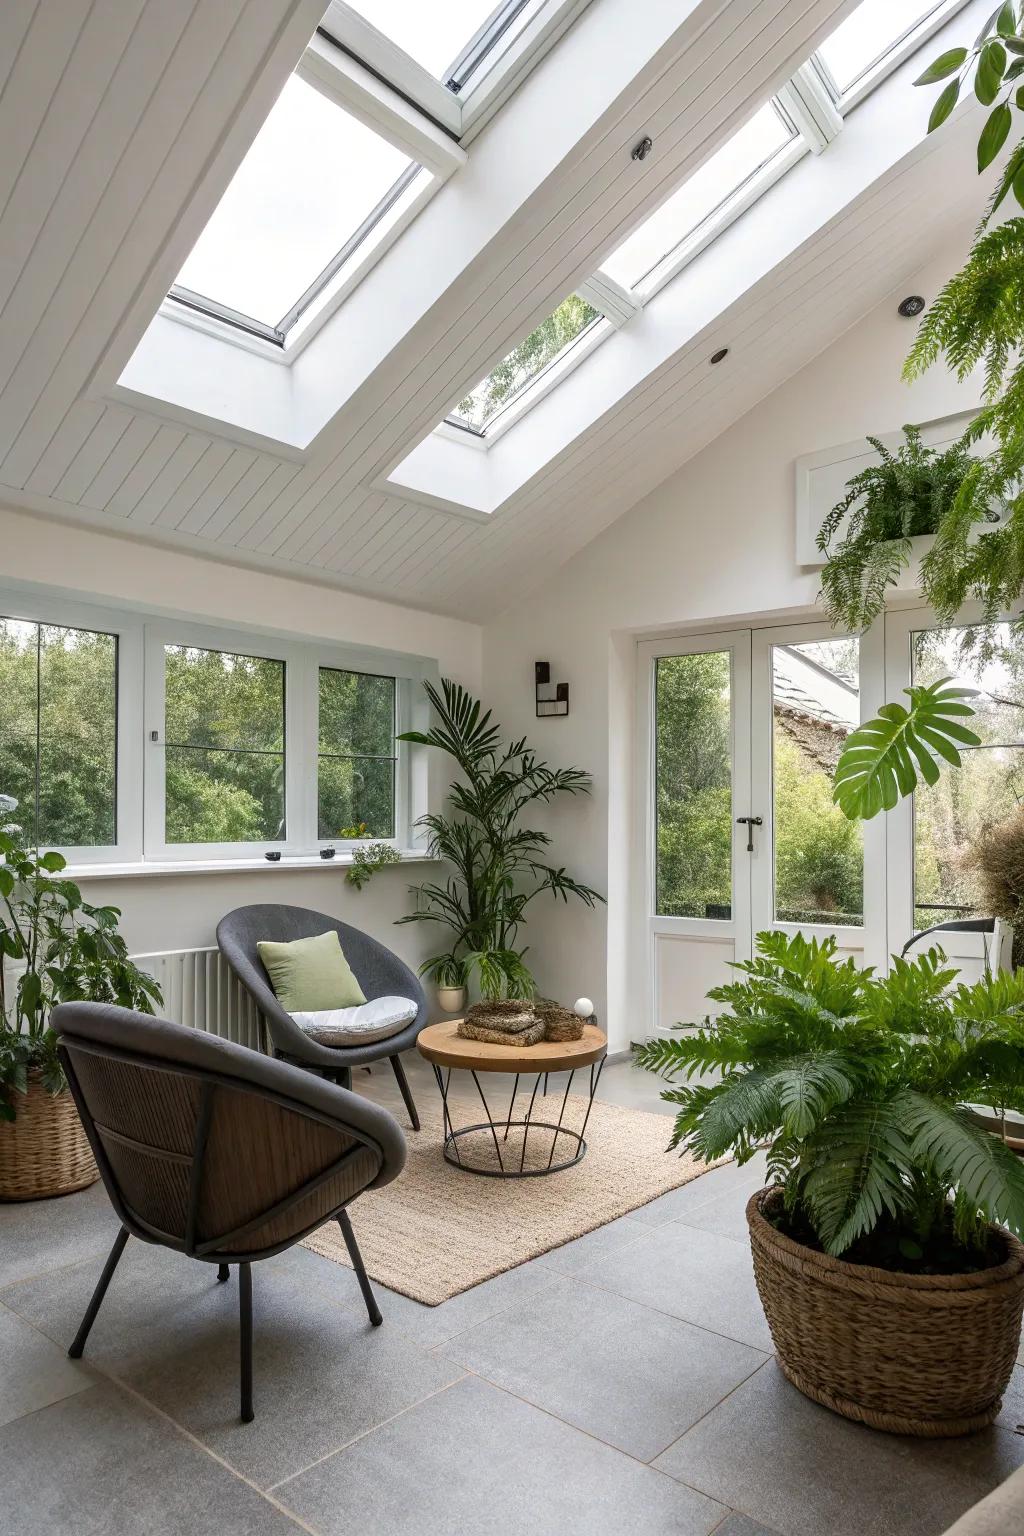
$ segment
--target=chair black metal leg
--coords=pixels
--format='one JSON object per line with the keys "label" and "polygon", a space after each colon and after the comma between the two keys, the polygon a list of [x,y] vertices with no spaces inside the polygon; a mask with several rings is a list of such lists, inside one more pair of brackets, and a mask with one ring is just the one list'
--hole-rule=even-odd
{"label": "chair black metal leg", "polygon": [[253,1400],[253,1330],[251,1266],[249,1262],[240,1262],[238,1267],[240,1306],[240,1382],[241,1418],[243,1422],[250,1422],[254,1419]]}
{"label": "chair black metal leg", "polygon": [[420,1121],[412,1094],[401,1060],[397,1054],[389,1058],[413,1129],[419,1132],[420,1128]]}
{"label": "chair black metal leg", "polygon": [[339,1214],[337,1219],[358,1280],[371,1324],[375,1327],[380,1326],[383,1319],[375,1299],[362,1259],[348,1213],[343,1210]]}
{"label": "chair black metal leg", "polygon": [[112,1277],[123,1252],[129,1236],[128,1230],[122,1225],[116,1237],[77,1334],[68,1352],[70,1358],[77,1359],[81,1357],[88,1337]]}
{"label": "chair black metal leg", "polygon": [[228,1264],[223,1263],[218,1266],[217,1280],[220,1284],[228,1281],[230,1276],[230,1269]]}

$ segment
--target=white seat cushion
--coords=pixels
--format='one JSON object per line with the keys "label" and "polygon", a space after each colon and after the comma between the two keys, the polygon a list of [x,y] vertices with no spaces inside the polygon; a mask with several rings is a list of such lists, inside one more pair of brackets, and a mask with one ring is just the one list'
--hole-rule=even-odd
{"label": "white seat cushion", "polygon": [[316,1043],[334,1047],[359,1046],[388,1038],[400,1032],[418,1013],[417,1002],[398,996],[383,996],[355,1006],[308,1012],[296,1012],[292,1016],[301,1029]]}

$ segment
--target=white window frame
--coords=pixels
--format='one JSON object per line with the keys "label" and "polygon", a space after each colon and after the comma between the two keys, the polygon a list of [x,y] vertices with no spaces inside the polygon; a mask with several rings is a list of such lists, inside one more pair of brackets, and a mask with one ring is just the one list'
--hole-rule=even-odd
{"label": "white window frame", "polygon": [[59,597],[0,589],[0,616],[24,622],[85,630],[114,636],[117,642],[116,717],[115,843],[106,845],[62,847],[56,848],[70,864],[133,861],[142,857],[141,812],[141,790],[143,775],[142,727],[143,653],[141,624],[131,616],[86,604],[69,604]]}
{"label": "white window frame", "polygon": [[368,69],[318,34],[314,36],[294,72],[410,158],[409,183],[393,204],[377,218],[349,256],[320,288],[316,282],[295,300],[304,306],[284,332],[219,302],[173,284],[159,311],[162,315],[225,340],[232,341],[278,363],[290,363],[395,242],[409,224],[467,158],[454,138]]}
{"label": "white window frame", "polygon": [[[109,634],[117,639],[116,842],[108,846],[58,847],[71,866],[177,866],[230,864],[235,867],[266,865],[265,853],[279,851],[283,859],[319,856],[319,849],[333,846],[344,859],[359,841],[318,836],[319,672],[321,667],[395,679],[395,733],[429,728],[430,708],[421,683],[440,680],[436,661],[254,628],[229,628],[188,619],[157,618],[132,610],[103,607],[27,586],[23,589],[0,589],[0,614],[5,618]],[[165,767],[165,646],[183,646],[283,661],[285,668],[285,839],[257,842],[176,844],[166,842]],[[402,850],[423,853],[426,842],[415,824],[428,808],[429,769],[425,752],[412,744],[396,741],[394,836],[374,839]]]}
{"label": "white window frame", "polygon": [[[843,118],[869,95],[906,60],[911,57],[953,16],[967,5],[971,0],[938,0],[937,4],[912,28],[861,74],[844,93],[839,90],[824,60],[816,51],[810,61]],[[967,38],[967,46],[972,42],[974,38]]]}

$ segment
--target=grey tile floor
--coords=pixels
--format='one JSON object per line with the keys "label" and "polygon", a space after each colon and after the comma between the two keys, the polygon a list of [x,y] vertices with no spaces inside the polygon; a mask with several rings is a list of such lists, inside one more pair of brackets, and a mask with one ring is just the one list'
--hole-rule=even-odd
{"label": "grey tile floor", "polygon": [[[845,1422],[799,1396],[778,1373],[754,1287],[742,1209],[762,1170],[730,1165],[566,1246],[429,1310],[377,1286],[385,1326],[370,1330],[352,1273],[300,1248],[255,1267],[256,1421],[238,1423],[236,1285],[217,1286],[212,1270],[139,1243],[130,1242],[80,1365],[65,1354],[117,1226],[100,1187],[57,1201],[0,1207],[0,1530],[10,1536],[284,1536],[288,1532],[376,1536],[455,1536],[469,1530],[598,1536],[626,1527],[639,1536],[934,1536],[1024,1460],[1024,1368],[1018,1367],[998,1426],[969,1440],[930,1444],[884,1436]],[[610,1100],[661,1110],[655,1084],[622,1063],[606,1068],[600,1091]],[[356,1085],[402,1113],[388,1072]],[[436,1090],[419,1063],[411,1062],[414,1090],[425,1099]]]}

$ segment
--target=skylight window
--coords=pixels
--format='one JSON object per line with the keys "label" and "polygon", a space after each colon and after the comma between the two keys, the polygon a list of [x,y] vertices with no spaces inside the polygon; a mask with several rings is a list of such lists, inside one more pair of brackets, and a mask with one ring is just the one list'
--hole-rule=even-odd
{"label": "skylight window", "polygon": [[926,20],[937,12],[949,8],[944,4],[923,4],[921,0],[864,0],[821,45],[816,56],[825,67],[839,99],[850,91]]}
{"label": "skylight window", "polygon": [[481,383],[465,397],[448,417],[448,421],[481,435],[532,385],[564,358],[603,317],[598,310],[577,294],[572,294],[545,320],[502,360]]}
{"label": "skylight window", "polygon": [[420,169],[406,155],[300,76],[292,75],[179,274],[172,297],[272,335],[277,340],[389,214]]}
{"label": "skylight window", "polygon": [[425,0],[346,0],[351,7],[453,92],[463,91],[486,57],[492,61],[496,50],[505,48],[540,8],[536,0],[504,0],[496,8],[492,0],[462,0],[458,3],[429,3]]}
{"label": "skylight window", "polygon": [[602,263],[602,271],[628,290],[637,287],[697,233],[717,213],[739,199],[755,179],[795,138],[795,129],[773,102],[768,102],[740,129]]}

